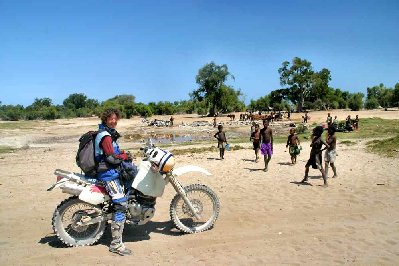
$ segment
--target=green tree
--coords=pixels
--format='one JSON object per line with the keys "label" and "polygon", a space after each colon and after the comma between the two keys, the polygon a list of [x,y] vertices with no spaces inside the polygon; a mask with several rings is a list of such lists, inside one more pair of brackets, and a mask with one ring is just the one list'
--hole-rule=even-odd
{"label": "green tree", "polygon": [[60,116],[56,107],[52,105],[52,100],[49,98],[35,98],[34,102],[29,106],[25,109],[25,118],[29,120],[40,119],[47,119],[45,120],[59,118]]}
{"label": "green tree", "polygon": [[70,109],[75,110],[86,107],[86,103],[87,97],[85,94],[81,93],[73,93],[75,94],[70,94],[65,100],[64,98],[63,104],[66,108]]}
{"label": "green tree", "polygon": [[270,104],[272,106],[276,105],[274,104],[279,104],[283,101],[290,98],[290,95],[291,93],[289,89],[276,89],[278,90],[274,90],[269,94]]}
{"label": "green tree", "polygon": [[174,103],[176,108],[176,113],[181,114],[191,114],[195,112],[195,101],[191,100],[182,100],[184,101],[179,101]]}
{"label": "green tree", "polygon": [[350,93],[347,91],[343,91],[338,88],[334,90],[334,95],[338,98],[336,98],[339,104],[339,107],[337,108],[345,109],[343,108],[347,108],[349,97]]}
{"label": "green tree", "polygon": [[234,112],[243,111],[245,108],[245,104],[239,98],[243,95],[240,90],[235,90],[232,88],[228,86],[224,85],[222,85],[219,91],[220,95],[219,96],[220,100],[218,101],[217,108],[223,112]]}
{"label": "green tree", "polygon": [[399,107],[399,83],[396,83],[394,89],[393,88],[392,99],[392,106]]}
{"label": "green tree", "polygon": [[257,111],[255,110],[262,111],[268,111],[270,106],[270,96],[268,95],[264,96],[259,98],[260,99],[255,100],[251,100],[249,105],[248,108],[252,111]]}
{"label": "green tree", "polygon": [[46,97],[47,98],[35,98],[34,103],[33,101],[32,105],[28,106],[29,108],[36,109],[36,110],[40,109],[44,107],[50,107],[52,105],[52,101],[51,99]]}
{"label": "green tree", "polygon": [[11,121],[17,121],[23,119],[24,119],[24,107],[21,105],[2,105],[0,101],[0,120]]}
{"label": "green tree", "polygon": [[312,84],[314,73],[311,63],[305,59],[302,59],[296,56],[292,61],[291,66],[288,61],[283,62],[281,67],[278,71],[280,75],[280,84],[283,86],[287,85],[291,91],[290,95],[290,99],[293,103],[297,105],[298,112],[301,112],[306,98],[309,94],[312,88]]}
{"label": "green tree", "polygon": [[137,103],[135,107],[135,114],[137,114],[141,116],[146,118],[152,116],[152,112],[150,107],[149,106],[142,103]]}
{"label": "green tree", "polygon": [[153,106],[154,110],[154,113],[158,115],[170,115],[175,114],[176,109],[175,108],[174,104],[168,101],[161,101],[157,103]]}
{"label": "green tree", "polygon": [[377,99],[380,106],[386,108],[393,106],[393,104],[394,90],[390,88],[385,87],[383,83],[382,83],[378,85],[380,86],[374,86],[370,88],[367,88],[367,99],[373,99],[371,98]]}
{"label": "green tree", "polygon": [[123,118],[129,118],[134,114],[135,110],[135,96],[131,95],[118,95],[114,97],[109,99],[108,99],[102,103],[101,107],[102,111],[108,108],[118,108],[120,111]]}
{"label": "green tree", "polygon": [[278,111],[282,111],[284,110],[289,111],[290,109],[290,105],[287,101],[283,100],[279,102],[275,102],[273,105],[273,109]]}
{"label": "green tree", "polygon": [[371,109],[375,109],[379,107],[379,103],[377,99],[374,97],[370,98],[368,98],[365,103],[365,108],[370,110]]}
{"label": "green tree", "polygon": [[348,102],[348,106],[351,110],[356,111],[360,110],[363,106],[363,102],[364,94],[362,93],[354,93],[350,95]]}
{"label": "green tree", "polygon": [[97,109],[99,105],[98,101],[94,99],[88,99],[86,95],[82,93],[74,93],[69,95],[65,100],[64,98],[63,105],[64,109],[62,109],[62,112],[65,117],[85,117],[90,116],[97,113],[98,111]]}
{"label": "green tree", "polygon": [[194,99],[201,101],[205,101],[209,108],[209,115],[212,116],[218,111],[218,102],[220,102],[222,94],[221,91],[222,86],[226,80],[230,77],[234,79],[234,75],[233,77],[228,70],[228,68],[226,64],[220,66],[215,64],[213,61],[200,69],[196,77],[196,82],[199,86],[198,90],[194,90],[190,96]]}
{"label": "green tree", "polygon": [[327,109],[328,103],[329,102],[327,98],[331,92],[329,86],[329,82],[331,79],[331,74],[329,70],[325,68],[322,69],[322,70],[318,72],[314,72],[312,76],[312,88],[310,91],[309,95],[308,100],[314,102],[317,107],[317,109]]}
{"label": "green tree", "polygon": [[54,106],[50,106],[48,107],[43,107],[40,111],[40,118],[44,119],[45,120],[53,120],[59,118],[60,118],[60,116],[58,112],[56,107]]}

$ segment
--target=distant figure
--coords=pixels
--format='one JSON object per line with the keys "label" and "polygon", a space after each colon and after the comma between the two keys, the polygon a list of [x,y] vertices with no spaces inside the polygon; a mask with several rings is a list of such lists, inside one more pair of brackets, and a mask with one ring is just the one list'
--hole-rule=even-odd
{"label": "distant figure", "polygon": [[357,114],[353,122],[353,124],[354,130],[358,130],[359,120],[359,119]]}
{"label": "distant figure", "polygon": [[273,152],[273,137],[272,130],[269,126],[269,122],[267,120],[263,120],[263,126],[265,127],[260,130],[261,140],[261,151],[264,156],[264,162],[265,166],[264,171],[267,172],[268,170],[268,163],[270,162]]}
{"label": "distant figure", "polygon": [[332,126],[333,120],[331,115],[329,114],[331,113],[328,113],[326,121],[327,125],[327,127],[328,127]]}
{"label": "distant figure", "polygon": [[303,123],[307,123],[308,121],[308,111],[305,111],[305,113],[303,117]]}
{"label": "distant figure", "polygon": [[295,128],[291,128],[290,131],[290,135],[288,135],[287,144],[286,143],[286,148],[289,147],[289,153],[291,157],[291,163],[294,164],[296,163],[297,155],[301,154],[300,153],[300,151],[299,144],[300,146],[300,141],[297,135],[296,134],[296,130]]}
{"label": "distant figure", "polygon": [[172,127],[173,126],[174,118],[172,115],[170,118],[170,126]]}
{"label": "distant figure", "polygon": [[328,134],[326,140],[326,142],[329,146],[325,152],[325,174],[327,179],[328,177],[328,167],[330,163],[330,165],[332,169],[334,174],[332,178],[334,178],[338,177],[336,170],[335,162],[336,156],[336,143],[335,128],[332,126],[328,128]]}
{"label": "distant figure", "polygon": [[313,169],[319,169],[322,175],[324,183],[324,187],[328,186],[327,180],[322,164],[322,148],[324,144],[327,148],[329,147],[327,143],[326,142],[322,140],[322,134],[324,130],[322,126],[318,126],[313,129],[311,148],[310,157],[308,161],[305,166],[305,175],[301,183],[307,182],[308,180],[309,167],[312,166]]}
{"label": "distant figure", "polygon": [[252,122],[251,128],[250,131],[250,135],[254,134],[252,133],[255,132],[255,128],[257,124],[256,122]]}
{"label": "distant figure", "polygon": [[351,118],[349,114],[347,118],[346,117],[346,122],[345,129],[348,131],[353,131],[353,127],[352,123],[353,123]]}
{"label": "distant figure", "polygon": [[290,118],[291,114],[290,110],[288,110],[287,115],[287,119],[290,120],[292,120]]}
{"label": "distant figure", "polygon": [[333,126],[336,130],[338,127],[338,121],[337,116],[335,116],[333,122]]}
{"label": "distant figure", "polygon": [[218,131],[214,136],[218,141],[218,146],[220,153],[220,159],[223,160],[224,158],[225,146],[225,142],[227,145],[227,139],[224,131],[223,130],[223,126],[221,125],[218,126]]}
{"label": "distant figure", "polygon": [[255,160],[256,164],[259,160],[260,141],[261,137],[260,130],[260,128],[258,124],[255,124],[254,130],[255,131],[251,133],[250,141],[254,142],[253,143],[253,148],[255,152],[255,156],[256,156]]}
{"label": "distant figure", "polygon": [[216,127],[217,123],[216,120],[216,116],[215,114],[213,121],[213,127]]}

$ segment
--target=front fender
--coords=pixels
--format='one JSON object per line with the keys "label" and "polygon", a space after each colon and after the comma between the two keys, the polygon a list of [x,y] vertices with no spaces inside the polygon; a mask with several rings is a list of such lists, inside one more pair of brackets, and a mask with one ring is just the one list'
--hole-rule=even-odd
{"label": "front fender", "polygon": [[213,175],[211,173],[204,169],[198,166],[191,165],[187,165],[185,166],[179,167],[173,170],[173,174],[177,176],[178,176],[191,172],[199,172],[209,176],[209,175]]}

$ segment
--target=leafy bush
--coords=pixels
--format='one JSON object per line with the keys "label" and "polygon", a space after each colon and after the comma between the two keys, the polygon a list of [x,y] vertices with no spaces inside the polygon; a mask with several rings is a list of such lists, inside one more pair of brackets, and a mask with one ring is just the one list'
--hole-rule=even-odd
{"label": "leafy bush", "polygon": [[379,103],[377,99],[373,97],[374,98],[371,98],[367,99],[366,103],[365,104],[365,108],[368,109],[375,109],[379,107]]}
{"label": "leafy bush", "polygon": [[141,116],[146,118],[152,116],[152,112],[150,107],[147,105],[140,103],[135,106],[135,114],[137,114]]}
{"label": "leafy bush", "polygon": [[329,103],[329,107],[332,109],[338,109],[340,106],[338,101],[333,101]]}
{"label": "leafy bush", "polygon": [[1,120],[10,121],[16,121],[20,120],[24,118],[24,110],[22,106],[20,105],[15,106],[9,105],[3,105],[1,106],[0,107],[0,118]]}
{"label": "leafy bush", "polygon": [[306,126],[302,124],[301,124],[297,126],[296,129],[297,134],[303,134],[308,132],[309,131],[307,126]]}
{"label": "leafy bush", "polygon": [[355,94],[351,94],[349,99],[348,102],[348,106],[351,110],[356,111],[360,110],[363,106],[363,99],[364,95],[361,93],[353,93]]}
{"label": "leafy bush", "polygon": [[53,120],[59,118],[60,118],[60,116],[55,106],[48,106],[50,107],[45,107],[40,110],[40,114],[42,119],[47,120]]}

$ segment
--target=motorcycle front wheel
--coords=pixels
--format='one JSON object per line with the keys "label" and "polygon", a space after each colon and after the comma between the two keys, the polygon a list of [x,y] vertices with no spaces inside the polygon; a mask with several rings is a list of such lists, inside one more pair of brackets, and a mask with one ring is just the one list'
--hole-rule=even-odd
{"label": "motorcycle front wheel", "polygon": [[220,204],[219,199],[216,194],[207,186],[199,184],[195,184],[184,187],[185,192],[196,212],[200,217],[200,219],[196,219],[194,215],[189,208],[180,194],[177,194],[173,199],[170,206],[170,217],[177,229],[183,232],[192,234],[202,232],[212,228],[218,217],[220,210]]}
{"label": "motorcycle front wheel", "polygon": [[71,197],[61,202],[54,211],[52,222],[54,232],[61,241],[68,246],[87,246],[95,244],[100,239],[104,233],[106,225],[106,221],[102,221],[97,223],[86,225],[80,225],[84,220],[91,219],[93,215],[96,216],[101,213],[101,208],[82,201],[75,197]]}

